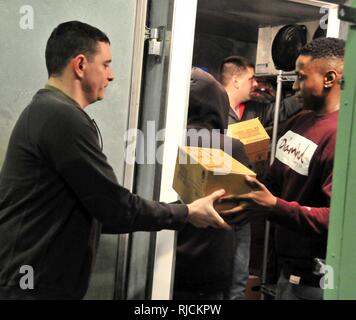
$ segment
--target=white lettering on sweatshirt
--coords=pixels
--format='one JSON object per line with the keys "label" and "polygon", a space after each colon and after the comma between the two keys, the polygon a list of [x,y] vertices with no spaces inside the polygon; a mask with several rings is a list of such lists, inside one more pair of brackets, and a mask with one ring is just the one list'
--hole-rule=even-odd
{"label": "white lettering on sweatshirt", "polygon": [[289,130],[285,135],[280,138],[277,144],[276,153],[276,158],[283,163],[289,167],[293,170],[304,176],[308,176],[308,173],[310,162],[318,146],[312,141],[304,137]]}

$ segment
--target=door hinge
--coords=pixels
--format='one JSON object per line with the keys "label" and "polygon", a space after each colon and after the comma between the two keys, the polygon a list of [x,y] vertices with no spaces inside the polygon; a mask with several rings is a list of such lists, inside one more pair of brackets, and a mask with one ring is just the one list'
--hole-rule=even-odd
{"label": "door hinge", "polygon": [[156,60],[159,61],[162,59],[164,46],[165,36],[165,27],[163,26],[159,26],[161,27],[151,28],[146,27],[145,30],[145,38],[148,42],[148,55],[156,57]]}

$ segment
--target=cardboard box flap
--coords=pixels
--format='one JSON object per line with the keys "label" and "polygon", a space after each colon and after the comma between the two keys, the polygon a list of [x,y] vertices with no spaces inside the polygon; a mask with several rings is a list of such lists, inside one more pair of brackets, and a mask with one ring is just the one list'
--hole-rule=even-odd
{"label": "cardboard box flap", "polygon": [[247,144],[251,143],[265,140],[269,140],[270,138],[266,131],[257,117],[254,119],[248,120],[233,124],[228,125],[228,136],[239,139],[242,143]]}
{"label": "cardboard box flap", "polygon": [[[216,173],[221,173],[226,174],[230,173],[248,175],[254,175],[255,173],[238,161],[230,156],[220,149],[209,148],[191,147],[180,147],[188,156],[190,158],[194,159],[195,162],[203,166],[206,170],[210,171],[214,171]],[[189,163],[194,164],[194,161]]]}

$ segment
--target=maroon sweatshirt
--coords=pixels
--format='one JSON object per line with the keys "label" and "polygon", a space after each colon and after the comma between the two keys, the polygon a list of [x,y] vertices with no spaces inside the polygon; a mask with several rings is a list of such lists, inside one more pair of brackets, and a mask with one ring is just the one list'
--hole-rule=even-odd
{"label": "maroon sweatshirt", "polygon": [[332,180],[332,175],[338,115],[338,111],[318,117],[313,111],[302,113],[292,118],[283,134],[277,143],[275,160],[266,178],[266,184],[274,195],[278,197],[277,202],[277,212],[271,220],[277,223],[276,232],[276,242],[277,254],[281,258],[308,264],[315,258],[325,258],[326,250]]}

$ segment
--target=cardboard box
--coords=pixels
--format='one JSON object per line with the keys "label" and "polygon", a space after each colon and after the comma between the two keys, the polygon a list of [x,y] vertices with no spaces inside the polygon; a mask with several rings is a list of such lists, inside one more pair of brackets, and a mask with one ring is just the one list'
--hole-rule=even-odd
{"label": "cardboard box", "polygon": [[[221,150],[217,149],[190,147],[179,147],[176,164],[173,184],[173,188],[184,202],[188,204],[199,198],[206,196],[220,189],[225,189],[227,195],[248,193],[252,189],[246,184],[244,175],[254,176],[255,178],[256,174],[248,168]],[[216,209],[221,210],[231,208],[237,205],[221,205]]]}
{"label": "cardboard box", "polygon": [[234,124],[229,125],[227,135],[234,138],[238,139],[244,144],[246,152],[251,162],[255,162],[268,159],[268,155],[270,138],[266,131],[257,117],[255,119],[244,121]]}

